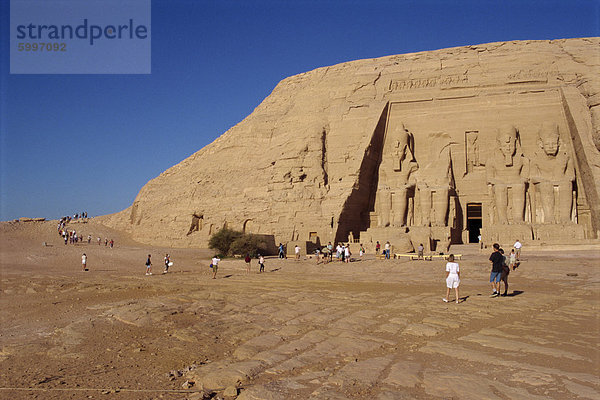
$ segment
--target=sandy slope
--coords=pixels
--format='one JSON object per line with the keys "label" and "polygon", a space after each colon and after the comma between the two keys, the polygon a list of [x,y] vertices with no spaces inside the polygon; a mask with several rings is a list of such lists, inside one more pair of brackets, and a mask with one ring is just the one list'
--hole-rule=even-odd
{"label": "sandy slope", "polygon": [[[600,398],[600,353],[598,346],[600,327],[600,253],[596,251],[546,252],[524,250],[524,263],[510,276],[512,297],[489,299],[487,252],[480,254],[475,246],[461,246],[452,250],[462,253],[462,304],[444,304],[443,262],[365,260],[348,264],[316,265],[313,259],[300,261],[267,259],[265,274],[258,274],[255,260],[252,273],[246,276],[242,260],[224,260],[216,280],[212,280],[207,266],[210,253],[205,250],[152,248],[132,242],[124,235],[93,223],[77,225],[77,231],[95,236],[92,244],[63,245],[54,222],[18,224],[0,223],[1,240],[0,351],[0,398],[79,399],[90,398],[153,399],[218,398],[228,386],[240,387],[239,399],[386,399],[429,398],[484,399]],[[163,255],[168,250],[176,264],[168,275],[160,274]],[[147,253],[153,254],[155,276],[144,276],[144,264]],[[94,244],[97,236],[115,239],[114,250]],[[81,272],[80,257],[84,251],[89,257],[90,272]],[[195,382],[188,390],[181,387],[187,380]]]}

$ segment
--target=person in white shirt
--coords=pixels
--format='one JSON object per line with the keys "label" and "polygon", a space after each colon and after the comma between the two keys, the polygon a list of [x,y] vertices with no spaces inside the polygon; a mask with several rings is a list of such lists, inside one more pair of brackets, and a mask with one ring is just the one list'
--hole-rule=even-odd
{"label": "person in white shirt", "polygon": [[347,244],[344,249],[345,262],[348,263],[350,262],[351,250],[350,252],[349,244]]}
{"label": "person in white shirt", "polygon": [[454,261],[454,255],[450,254],[448,257],[448,261],[446,265],[446,279],[447,291],[446,295],[443,299],[444,302],[449,302],[449,297],[450,291],[453,287],[455,289],[456,301],[457,305],[459,302],[459,295],[460,273],[459,264]]}
{"label": "person in white shirt", "polygon": [[296,245],[295,248],[295,256],[296,260],[300,260],[300,246]]}
{"label": "person in white shirt", "polygon": [[516,260],[519,261],[521,252],[522,245],[518,239],[517,240],[513,246],[515,250],[516,254]]}
{"label": "person in white shirt", "polygon": [[216,279],[216,275],[218,270],[218,264],[221,260],[219,259],[217,255],[215,255],[212,259],[213,278],[214,279]]}
{"label": "person in white shirt", "polygon": [[87,257],[85,253],[83,253],[82,258],[82,267],[83,271],[87,271]]}
{"label": "person in white shirt", "polygon": [[384,248],[385,253],[385,257],[386,259],[390,259],[390,250],[391,246],[389,242],[390,241],[387,241]]}

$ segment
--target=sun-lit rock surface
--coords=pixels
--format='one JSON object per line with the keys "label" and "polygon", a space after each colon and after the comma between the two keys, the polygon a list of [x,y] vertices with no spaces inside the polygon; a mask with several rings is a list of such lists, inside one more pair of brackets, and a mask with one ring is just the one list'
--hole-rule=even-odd
{"label": "sun-lit rock surface", "polygon": [[574,238],[581,240],[596,238],[600,227],[600,38],[584,38],[563,40],[501,42],[355,61],[318,69],[284,79],[250,115],[207,146],[144,185],[130,208],[100,219],[105,225],[127,231],[140,242],[181,247],[205,247],[210,235],[224,226],[247,232],[271,235],[275,243],[346,241],[349,235],[370,247],[378,240],[406,250],[423,242],[430,252],[454,243],[469,242],[481,231],[485,242],[517,239],[548,241]]}

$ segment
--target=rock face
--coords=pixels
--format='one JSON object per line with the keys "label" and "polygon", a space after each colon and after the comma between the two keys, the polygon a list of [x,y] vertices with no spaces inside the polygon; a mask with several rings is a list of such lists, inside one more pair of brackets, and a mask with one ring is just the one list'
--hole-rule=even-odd
{"label": "rock face", "polygon": [[481,232],[484,241],[586,239],[597,238],[600,222],[600,37],[562,40],[503,42],[355,61],[321,68],[282,80],[253,113],[209,145],[144,185],[131,207],[119,213],[99,218],[107,226],[129,231],[137,241],[153,244],[206,247],[209,235],[225,226],[249,233],[266,234],[275,242],[308,241],[318,244],[351,239],[369,246],[378,241],[419,241],[432,251],[453,243],[473,242]]}

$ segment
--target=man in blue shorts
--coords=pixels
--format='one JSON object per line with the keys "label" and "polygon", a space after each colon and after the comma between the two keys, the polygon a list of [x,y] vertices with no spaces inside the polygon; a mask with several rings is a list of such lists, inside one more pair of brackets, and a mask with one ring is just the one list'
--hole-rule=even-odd
{"label": "man in blue shorts", "polygon": [[494,243],[493,248],[494,250],[489,259],[492,264],[492,268],[490,276],[490,282],[493,292],[489,297],[498,297],[500,289],[500,282],[502,274],[503,263],[504,257],[499,251],[500,247],[498,243]]}

